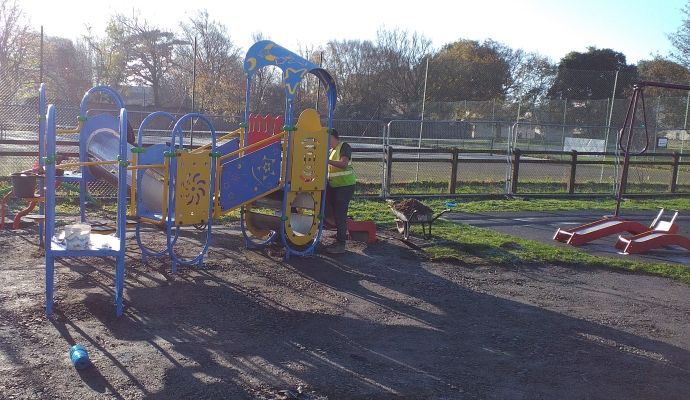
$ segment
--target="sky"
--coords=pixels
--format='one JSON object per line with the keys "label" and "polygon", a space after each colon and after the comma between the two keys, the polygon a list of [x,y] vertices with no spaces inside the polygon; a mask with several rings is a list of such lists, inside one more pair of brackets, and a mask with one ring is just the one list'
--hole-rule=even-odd
{"label": "sky", "polygon": [[591,46],[601,49],[608,48],[624,54],[628,64],[636,64],[642,60],[651,60],[656,55],[667,57],[673,48],[667,36],[676,32],[689,17],[682,11],[690,0],[459,0],[429,0],[418,2],[379,0],[356,0],[294,3],[271,0],[246,1],[200,0],[140,0],[136,1],[72,0],[67,1],[20,0],[19,5],[33,28],[38,31],[43,27],[44,35],[76,39],[86,34],[88,25],[95,36],[103,37],[110,16],[119,13],[127,15],[138,14],[153,26],[166,30],[177,31],[180,22],[187,22],[201,10],[207,10],[210,20],[225,25],[232,41],[245,51],[252,45],[252,34],[258,32],[284,48],[297,52],[300,48],[324,46],[329,40],[375,40],[378,30],[399,30],[417,34],[431,40],[434,48],[463,39],[482,41],[490,39],[516,49],[538,53],[557,62],[571,51],[584,52]]}

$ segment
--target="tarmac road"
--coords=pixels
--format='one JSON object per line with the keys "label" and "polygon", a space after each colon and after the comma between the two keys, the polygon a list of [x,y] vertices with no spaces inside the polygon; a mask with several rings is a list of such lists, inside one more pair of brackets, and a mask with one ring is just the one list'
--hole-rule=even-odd
{"label": "tarmac road", "polygon": [[[576,247],[552,240],[558,229],[570,229],[613,215],[613,209],[609,214],[604,210],[575,210],[577,211],[509,212],[481,213],[468,213],[456,211],[443,214],[445,219],[518,237],[548,244],[573,248],[598,256],[637,260],[641,261],[670,262],[685,264],[690,264],[690,251],[681,247],[673,246],[651,250],[646,253],[631,255],[622,253],[614,247],[619,235],[627,237],[633,236],[627,232],[616,234]],[[637,210],[633,211],[623,210],[618,216],[631,220],[640,222],[646,225],[651,224],[659,210]],[[678,234],[690,237],[690,215],[679,214],[675,221],[679,228]],[[662,219],[669,220],[673,215],[673,211],[666,210]]]}

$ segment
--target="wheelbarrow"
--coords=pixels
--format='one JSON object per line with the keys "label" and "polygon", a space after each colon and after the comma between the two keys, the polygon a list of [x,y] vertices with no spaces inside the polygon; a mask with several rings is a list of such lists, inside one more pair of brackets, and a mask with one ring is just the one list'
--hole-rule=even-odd
{"label": "wheelbarrow", "polygon": [[[418,213],[418,210],[413,210],[411,214],[408,216],[399,211],[394,209],[390,204],[389,206],[396,217],[397,228],[399,233],[403,234],[405,240],[409,240],[410,224],[422,224],[423,239],[428,240],[431,236],[431,231],[433,222],[447,212],[451,211],[450,209],[446,209],[434,216],[433,212],[429,213]],[[428,224],[428,233],[427,235],[426,228]]]}

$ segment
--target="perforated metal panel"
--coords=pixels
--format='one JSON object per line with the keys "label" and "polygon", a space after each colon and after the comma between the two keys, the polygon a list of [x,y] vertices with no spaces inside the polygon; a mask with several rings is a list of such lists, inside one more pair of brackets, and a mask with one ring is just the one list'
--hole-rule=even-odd
{"label": "perforated metal panel", "polygon": [[209,203],[212,195],[211,190],[211,168],[213,160],[208,151],[197,153],[188,153],[180,150],[177,154],[177,164],[175,194],[175,225],[186,225],[204,223],[208,222],[210,218],[208,213]]}

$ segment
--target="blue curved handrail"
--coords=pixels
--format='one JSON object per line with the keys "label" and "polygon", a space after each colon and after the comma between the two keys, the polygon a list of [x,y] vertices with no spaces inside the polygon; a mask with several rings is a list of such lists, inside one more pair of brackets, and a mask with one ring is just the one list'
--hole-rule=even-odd
{"label": "blue curved handrail", "polygon": [[107,86],[102,85],[93,87],[86,92],[82,99],[80,106],[80,116],[85,117],[86,107],[87,101],[90,95],[97,93],[105,93],[111,96],[111,97],[115,102],[118,110],[124,108],[125,108],[125,103],[122,97],[113,87]]}
{"label": "blue curved handrail", "polygon": [[[170,147],[171,152],[176,151],[176,136],[178,136],[180,149],[184,146],[182,125],[188,120],[192,118],[198,118],[203,121],[208,125],[211,136],[211,149],[210,154],[212,157],[210,172],[210,193],[207,212],[208,220],[205,243],[203,248],[197,256],[190,260],[181,260],[172,249],[175,243],[171,243],[168,234],[168,245],[170,249],[170,256],[172,260],[172,271],[175,272],[177,264],[190,265],[198,262],[198,268],[202,268],[203,262],[203,258],[210,246],[212,229],[212,222],[215,188],[215,182],[217,159],[213,157],[216,150],[216,134],[212,123],[205,115],[197,113],[189,113],[180,118],[173,128],[173,132]],[[173,190],[169,190],[168,197],[168,221],[175,221],[175,195]],[[171,163],[170,175],[174,177],[177,173],[177,163]]]}
{"label": "blue curved handrail", "polygon": [[[171,248],[176,242],[180,231],[177,228],[173,238],[170,237],[172,235],[169,221],[166,217],[162,222],[165,222],[166,241],[166,245],[165,249],[158,251],[154,251],[146,246],[141,239],[141,233],[140,224],[137,224],[135,230],[135,236],[138,245],[142,252],[142,262],[146,262],[147,256],[152,256],[154,257],[171,254]],[[147,125],[155,118],[161,117],[170,119],[175,125],[177,122],[177,118],[168,112],[160,111],[156,111],[144,118],[138,130],[137,139],[137,146],[141,147],[143,143],[143,134]]]}

